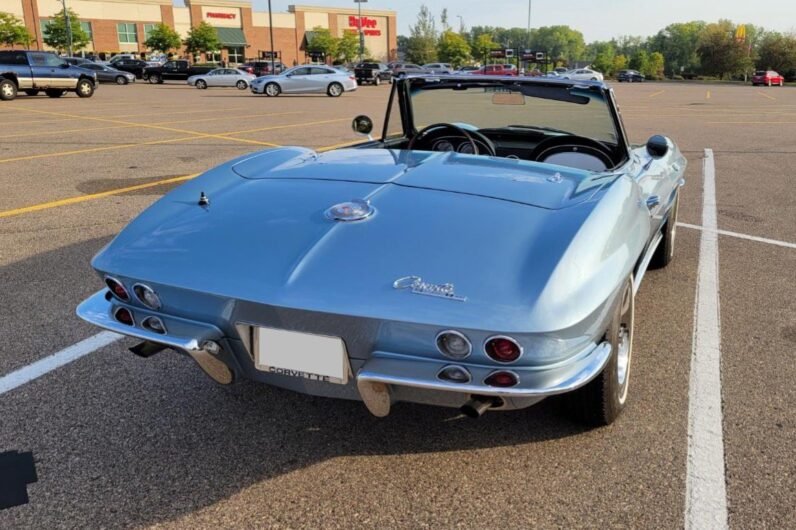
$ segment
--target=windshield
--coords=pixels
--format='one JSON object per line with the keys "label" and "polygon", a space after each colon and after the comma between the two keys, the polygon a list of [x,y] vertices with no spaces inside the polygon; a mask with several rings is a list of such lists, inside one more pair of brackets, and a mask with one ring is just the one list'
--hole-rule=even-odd
{"label": "windshield", "polygon": [[434,123],[468,124],[478,129],[525,128],[537,128],[587,137],[606,143],[617,144],[617,131],[608,103],[603,96],[602,92],[588,89],[526,84],[476,83],[465,85],[458,83],[426,83],[413,85],[411,92],[411,101],[414,125],[418,129]]}

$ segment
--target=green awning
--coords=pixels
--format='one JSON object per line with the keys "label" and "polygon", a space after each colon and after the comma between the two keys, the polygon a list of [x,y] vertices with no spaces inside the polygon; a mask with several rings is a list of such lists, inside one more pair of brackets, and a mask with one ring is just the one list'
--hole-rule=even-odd
{"label": "green awning", "polygon": [[304,36],[304,40],[302,44],[302,48],[306,49],[311,45],[317,34],[317,32],[313,31],[306,31]]}
{"label": "green awning", "polygon": [[228,28],[216,27],[217,34],[222,46],[226,47],[231,46],[246,46],[247,44],[245,36],[243,32],[240,28]]}

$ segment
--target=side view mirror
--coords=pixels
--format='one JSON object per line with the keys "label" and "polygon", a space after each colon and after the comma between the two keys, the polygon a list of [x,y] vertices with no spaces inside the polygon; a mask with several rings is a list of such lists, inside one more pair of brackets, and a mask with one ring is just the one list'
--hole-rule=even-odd
{"label": "side view mirror", "polygon": [[358,115],[352,122],[352,129],[356,134],[369,136],[374,128],[373,122],[368,116],[362,115]]}
{"label": "side view mirror", "polygon": [[654,158],[660,158],[666,155],[669,149],[669,140],[665,136],[659,135],[655,135],[650,137],[646,145],[647,152]]}
{"label": "side view mirror", "polygon": [[64,69],[68,69],[70,66],[70,64],[66,62],[62,62],[64,63],[61,63],[60,68]]}

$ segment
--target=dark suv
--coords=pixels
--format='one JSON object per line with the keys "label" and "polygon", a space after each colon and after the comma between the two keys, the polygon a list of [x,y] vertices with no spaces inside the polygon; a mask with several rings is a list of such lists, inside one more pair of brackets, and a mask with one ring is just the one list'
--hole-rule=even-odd
{"label": "dark suv", "polygon": [[71,65],[53,53],[37,51],[13,50],[15,51],[0,51],[0,100],[13,100],[20,89],[30,96],[37,95],[42,89],[49,97],[58,98],[68,91],[74,92],[81,98],[92,97],[97,85],[97,78],[96,74],[87,70]]}
{"label": "dark suv", "polygon": [[[271,61],[261,60],[256,61],[249,61],[237,67],[237,68],[245,71],[258,77],[271,74]],[[283,63],[279,61],[274,61],[274,67],[275,73],[278,74],[286,69]]]}

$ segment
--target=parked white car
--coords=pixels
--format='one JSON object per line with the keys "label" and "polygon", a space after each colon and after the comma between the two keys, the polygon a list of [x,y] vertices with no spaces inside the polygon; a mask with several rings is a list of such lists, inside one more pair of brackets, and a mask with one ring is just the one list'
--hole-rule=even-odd
{"label": "parked white car", "polygon": [[353,73],[322,65],[304,65],[289,69],[278,75],[269,75],[256,78],[251,84],[251,91],[255,94],[263,94],[273,97],[281,94],[324,93],[331,97],[339,97],[345,92],[357,90],[356,78]]}
{"label": "parked white car", "polygon": [[205,89],[209,87],[236,87],[241,90],[247,89],[256,77],[241,70],[230,68],[217,68],[205,74],[192,76],[187,79],[187,84],[194,86],[199,89]]}
{"label": "parked white car", "polygon": [[560,76],[563,79],[578,80],[582,80],[603,81],[604,77],[602,73],[586,68],[570,70]]}
{"label": "parked white car", "polygon": [[446,63],[431,63],[421,66],[425,69],[430,73],[435,74],[449,74],[453,73],[454,69],[450,64]]}

